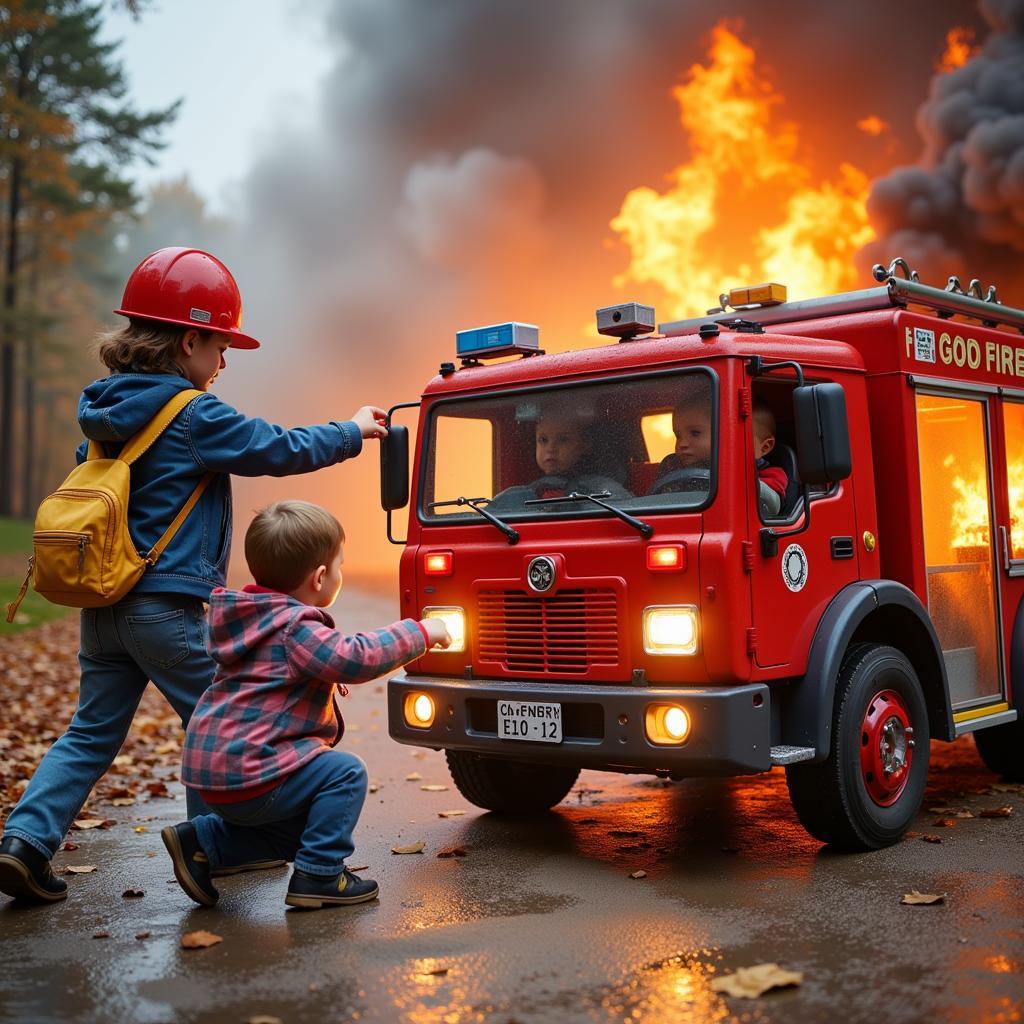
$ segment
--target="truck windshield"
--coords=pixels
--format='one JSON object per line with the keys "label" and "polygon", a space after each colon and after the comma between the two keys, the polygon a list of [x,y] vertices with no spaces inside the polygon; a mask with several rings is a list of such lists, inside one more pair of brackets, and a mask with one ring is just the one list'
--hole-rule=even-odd
{"label": "truck windshield", "polygon": [[420,510],[426,519],[448,519],[455,516],[480,520],[455,502],[461,495],[487,499],[480,504],[503,521],[586,515],[609,515],[592,502],[567,500],[571,493],[598,495],[612,506],[632,514],[699,509],[714,491],[717,444],[717,392],[715,377],[704,368],[675,373],[621,378],[598,383],[524,389],[471,398],[439,401],[431,410]]}

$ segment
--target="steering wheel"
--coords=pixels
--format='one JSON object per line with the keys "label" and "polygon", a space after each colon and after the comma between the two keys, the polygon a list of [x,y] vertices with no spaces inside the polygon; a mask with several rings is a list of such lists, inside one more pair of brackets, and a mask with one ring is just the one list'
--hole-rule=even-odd
{"label": "steering wheel", "polygon": [[707,468],[689,467],[672,471],[656,483],[648,494],[653,495],[669,492],[710,491],[711,470]]}
{"label": "steering wheel", "polygon": [[562,491],[568,494],[568,478],[562,476],[551,475],[542,477],[528,485],[536,497],[540,497],[545,490],[553,490]]}

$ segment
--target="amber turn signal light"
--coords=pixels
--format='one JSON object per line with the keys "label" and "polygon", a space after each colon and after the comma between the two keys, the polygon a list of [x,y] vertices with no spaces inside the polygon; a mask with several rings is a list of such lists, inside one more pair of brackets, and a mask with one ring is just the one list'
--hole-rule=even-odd
{"label": "amber turn signal light", "polygon": [[671,704],[652,704],[647,707],[645,714],[645,731],[650,742],[659,745],[680,745],[685,742],[691,732],[691,719],[686,710],[679,705]]}
{"label": "amber turn signal light", "polygon": [[652,545],[647,547],[646,554],[647,568],[652,571],[682,571],[686,566],[686,553],[684,544],[674,544],[670,545]]}
{"label": "amber turn signal light", "polygon": [[432,723],[435,716],[435,707],[433,699],[427,693],[417,692],[412,692],[405,695],[403,710],[405,721],[408,726],[416,728],[428,728]]}
{"label": "amber turn signal light", "polygon": [[427,575],[450,576],[453,571],[453,551],[436,551],[426,553],[424,557],[424,571]]}

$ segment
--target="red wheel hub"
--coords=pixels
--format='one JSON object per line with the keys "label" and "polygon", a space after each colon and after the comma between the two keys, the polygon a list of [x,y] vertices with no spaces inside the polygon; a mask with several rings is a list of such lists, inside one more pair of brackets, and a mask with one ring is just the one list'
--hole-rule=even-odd
{"label": "red wheel hub", "polygon": [[890,806],[899,798],[909,779],[914,747],[913,730],[905,703],[899,694],[891,690],[879,691],[868,703],[861,727],[860,758],[862,775],[868,794],[875,803],[881,806]]}

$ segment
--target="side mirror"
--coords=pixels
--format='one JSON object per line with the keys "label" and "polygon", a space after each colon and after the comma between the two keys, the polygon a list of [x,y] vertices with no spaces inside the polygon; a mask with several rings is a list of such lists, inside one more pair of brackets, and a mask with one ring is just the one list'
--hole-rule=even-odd
{"label": "side mirror", "polygon": [[405,507],[409,500],[409,433],[407,427],[393,424],[389,425],[389,436],[382,440],[380,446],[381,492],[381,506],[386,511],[393,511]]}
{"label": "side mirror", "polygon": [[798,471],[803,484],[827,484],[845,479],[850,475],[852,467],[849,432],[843,387],[836,383],[822,383],[796,388],[793,393]]}

